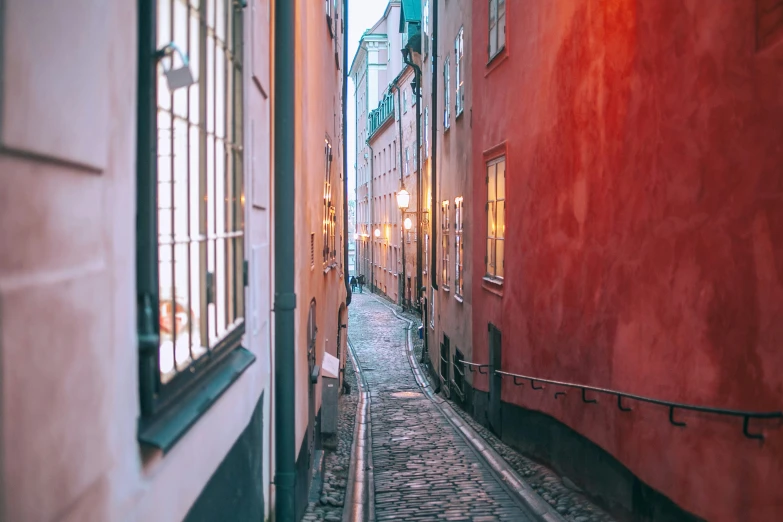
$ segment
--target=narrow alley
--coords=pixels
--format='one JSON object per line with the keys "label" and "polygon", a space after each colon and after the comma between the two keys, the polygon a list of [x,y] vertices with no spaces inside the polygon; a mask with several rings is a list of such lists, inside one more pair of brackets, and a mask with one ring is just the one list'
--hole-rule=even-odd
{"label": "narrow alley", "polygon": [[395,314],[391,307],[374,294],[356,294],[349,315],[349,338],[369,387],[372,446],[372,467],[374,482],[376,520],[410,520],[519,521],[537,520],[526,509],[517,503],[420,388],[415,379],[406,352],[406,339],[408,323]]}

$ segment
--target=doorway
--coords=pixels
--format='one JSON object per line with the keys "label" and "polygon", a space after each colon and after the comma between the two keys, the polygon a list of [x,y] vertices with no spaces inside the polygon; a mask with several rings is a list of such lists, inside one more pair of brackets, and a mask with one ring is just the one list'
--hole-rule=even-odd
{"label": "doorway", "polygon": [[307,333],[308,343],[307,347],[308,369],[308,415],[307,438],[308,450],[311,467],[315,449],[315,395],[317,379],[316,366],[316,340],[317,334],[316,311],[316,302],[314,298],[310,304],[307,327]]}
{"label": "doorway", "polygon": [[489,404],[488,419],[491,429],[499,438],[502,434],[501,415],[501,396],[502,380],[500,375],[495,373],[502,368],[501,332],[493,324],[488,324],[489,338]]}
{"label": "doorway", "polygon": [[444,334],[443,337],[443,342],[441,343],[440,364],[440,376],[443,386],[444,393],[448,398],[450,395],[449,377],[450,345],[450,338]]}

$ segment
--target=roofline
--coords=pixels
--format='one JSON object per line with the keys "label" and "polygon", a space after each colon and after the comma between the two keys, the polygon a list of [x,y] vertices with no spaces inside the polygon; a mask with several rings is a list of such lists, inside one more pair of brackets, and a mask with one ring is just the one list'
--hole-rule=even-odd
{"label": "roofline", "polygon": [[359,41],[359,46],[351,64],[349,71],[349,75],[352,75],[354,71],[354,66],[359,55],[359,54],[363,49],[364,42],[368,40],[383,39],[388,39],[388,35],[385,33],[374,33],[383,20],[388,19],[392,6],[402,6],[401,0],[389,0],[382,16],[377,20],[373,26],[365,31]]}

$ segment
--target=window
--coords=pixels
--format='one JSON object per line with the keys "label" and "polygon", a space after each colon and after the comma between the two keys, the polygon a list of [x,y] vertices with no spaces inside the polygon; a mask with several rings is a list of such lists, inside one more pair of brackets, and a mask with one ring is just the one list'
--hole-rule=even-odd
{"label": "window", "polygon": [[425,158],[429,157],[429,133],[428,126],[429,116],[428,105],[424,112],[424,137],[423,141],[424,145],[424,156]]}
{"label": "window", "polygon": [[422,271],[425,275],[428,273],[427,268],[429,264],[429,234],[424,233],[424,258],[422,264]]}
{"label": "window", "polygon": [[505,46],[506,18],[505,0],[490,0],[489,5],[489,44],[488,42],[489,58],[491,59],[499,53]]}
{"label": "window", "polygon": [[336,209],[333,204],[332,197],[331,170],[333,156],[332,153],[332,147],[328,136],[325,140],[325,174],[323,200],[323,214],[322,233],[323,239],[322,246],[322,261],[324,265],[330,265],[334,263],[336,259],[335,230],[336,228]]}
{"label": "window", "polygon": [[455,42],[455,116],[459,116],[463,112],[464,98],[464,61],[463,56],[464,44],[463,40],[464,34],[464,27],[461,27]]}
{"label": "window", "polygon": [[435,289],[431,286],[430,301],[430,326],[434,331],[435,325],[435,319],[434,321],[435,313],[435,300],[436,296]]}
{"label": "window", "polygon": [[444,130],[449,128],[450,124],[450,57],[446,55],[444,63]]}
{"label": "window", "polygon": [[442,204],[441,218],[442,228],[442,281],[444,290],[448,291],[450,282],[449,273],[449,235],[450,231],[449,214],[449,201],[443,201]]}
{"label": "window", "polygon": [[487,249],[485,259],[487,276],[492,279],[502,280],[504,276],[504,246],[505,224],[505,156],[492,161],[487,164],[487,221],[488,225],[487,238]]}
{"label": "window", "polygon": [[410,156],[409,149],[407,146],[405,149],[405,158],[404,171],[406,176],[410,175],[409,166]]}
{"label": "window", "polygon": [[227,374],[237,375],[253,361],[252,355],[239,347],[245,328],[245,306],[246,266],[244,247],[244,204],[242,58],[243,10],[235,3],[206,0],[199,6],[170,2],[147,2],[140,4],[139,31],[156,35],[150,45],[160,48],[172,42],[188,56],[197,83],[170,91],[162,71],[177,53],[168,53],[158,61],[155,48],[140,53],[139,72],[140,82],[150,81],[140,89],[138,103],[139,118],[137,188],[137,280],[139,327],[139,376],[142,419],[139,426],[140,441],[167,450],[204,410],[182,406],[196,400],[208,404],[198,383],[207,377],[219,387],[228,387],[233,379],[225,381]]}
{"label": "window", "polygon": [[403,113],[407,113],[407,108],[408,104],[407,97],[407,90],[403,88],[402,93],[402,103]]}
{"label": "window", "polygon": [[458,196],[455,200],[455,287],[455,295],[461,297],[463,293],[463,207],[463,198]]}

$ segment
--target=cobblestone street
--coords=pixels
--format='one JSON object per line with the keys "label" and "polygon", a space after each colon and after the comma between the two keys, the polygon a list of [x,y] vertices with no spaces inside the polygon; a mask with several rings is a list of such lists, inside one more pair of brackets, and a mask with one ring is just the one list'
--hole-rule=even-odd
{"label": "cobblestone street", "polygon": [[359,293],[350,309],[350,336],[361,368],[367,380],[371,397],[372,449],[376,520],[393,520],[515,521],[522,522],[536,519],[517,503],[434,405],[419,389],[406,356],[405,340],[407,323],[397,318],[387,306],[372,295]]}

